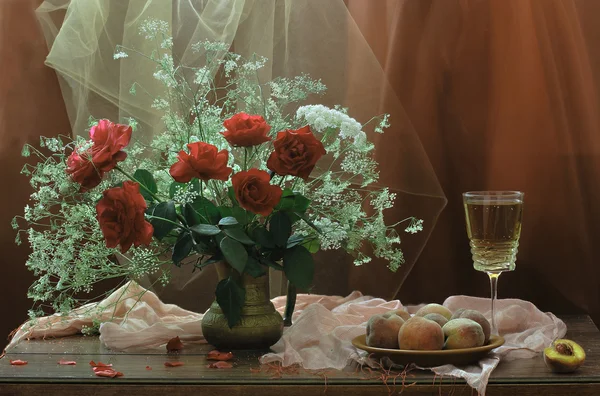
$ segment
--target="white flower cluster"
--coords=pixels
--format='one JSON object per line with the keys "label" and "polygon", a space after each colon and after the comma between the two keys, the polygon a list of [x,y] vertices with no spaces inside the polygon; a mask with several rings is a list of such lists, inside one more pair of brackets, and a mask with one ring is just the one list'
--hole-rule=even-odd
{"label": "white flower cluster", "polygon": [[173,196],[173,200],[178,203],[184,205],[188,203],[192,203],[200,196],[199,192],[186,189],[179,187],[177,187],[176,191]]}
{"label": "white flower cluster", "polygon": [[409,225],[405,230],[405,232],[409,233],[414,234],[423,230],[423,219],[411,218],[411,221]]}
{"label": "white flower cluster", "polygon": [[152,103],[151,107],[155,109],[162,110],[168,109],[170,105],[165,99],[161,98],[155,98]]}
{"label": "white flower cluster", "polygon": [[314,223],[321,231],[320,239],[321,243],[321,249],[326,250],[333,250],[341,248],[341,244],[347,237],[347,232],[342,225],[335,221],[332,221],[328,218],[322,217],[322,218],[315,220]]}
{"label": "white flower cluster", "polygon": [[210,70],[205,66],[201,67],[196,71],[195,76],[194,83],[198,85],[207,87],[211,85],[212,81],[212,76]]}
{"label": "white flower cluster", "polygon": [[160,37],[165,37],[169,36],[170,29],[169,24],[165,21],[152,18],[148,18],[141,24],[139,29],[139,33],[149,40],[153,40]]}
{"label": "white flower cluster", "polygon": [[158,64],[157,69],[153,75],[155,79],[159,80],[166,86],[170,88],[175,88],[178,83],[174,76],[174,64],[172,56],[164,53]]}
{"label": "white flower cluster", "polygon": [[373,148],[368,145],[366,133],[362,131],[362,126],[358,121],[339,110],[330,108],[320,104],[318,105],[308,105],[299,107],[296,113],[297,118],[305,120],[316,132],[324,133],[327,129],[331,128],[339,130],[339,137],[342,139],[353,139],[356,150],[364,150]]}
{"label": "white flower cluster", "polygon": [[122,51],[117,51],[113,56],[114,59],[118,59],[127,58],[129,56],[126,52]]}
{"label": "white flower cluster", "polygon": [[133,278],[141,277],[148,274],[154,274],[159,270],[162,263],[153,250],[143,247],[133,247],[128,251],[127,256],[120,255],[122,262],[123,260],[127,271]]}

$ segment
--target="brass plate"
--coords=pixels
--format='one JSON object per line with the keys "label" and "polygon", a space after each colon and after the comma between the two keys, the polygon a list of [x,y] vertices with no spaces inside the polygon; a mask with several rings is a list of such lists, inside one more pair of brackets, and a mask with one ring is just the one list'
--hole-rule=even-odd
{"label": "brass plate", "polygon": [[355,347],[366,351],[374,357],[382,357],[387,356],[395,363],[404,365],[412,363],[422,367],[433,367],[447,364],[462,365],[470,364],[476,362],[485,356],[492,350],[504,344],[504,338],[499,336],[491,336],[488,344],[480,347],[462,349],[425,351],[423,350],[409,350],[391,349],[371,347],[366,345],[366,335],[364,334],[353,339],[352,343]]}

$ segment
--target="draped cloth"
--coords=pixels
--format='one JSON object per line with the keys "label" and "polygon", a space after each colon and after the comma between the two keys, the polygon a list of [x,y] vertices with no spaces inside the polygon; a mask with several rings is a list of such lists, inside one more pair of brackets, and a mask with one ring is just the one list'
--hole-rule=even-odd
{"label": "draped cloth", "polygon": [[[203,52],[197,50],[195,44],[206,41],[219,41],[228,44],[233,51],[247,58],[259,55],[270,59],[256,77],[262,82],[281,77],[292,77],[305,73],[322,81],[328,87],[325,95],[308,99],[304,104],[340,105],[349,109],[349,114],[364,124],[377,115],[389,113],[392,126],[382,135],[366,128],[369,139],[375,143],[375,157],[381,162],[379,183],[397,194],[395,207],[386,212],[386,223],[394,224],[413,216],[424,220],[425,231],[414,235],[404,234],[405,222],[399,226],[406,261],[398,272],[391,274],[382,260],[372,262],[367,266],[353,268],[352,259],[341,253],[324,252],[317,257],[314,293],[345,294],[355,289],[371,294],[393,298],[425,245],[446,200],[420,141],[397,96],[390,87],[382,68],[342,0],[319,2],[308,0],[213,0],[187,1],[140,0],[125,2],[118,0],[45,0],[36,11],[49,46],[46,64],[57,71],[74,134],[85,134],[89,116],[124,121],[126,117],[134,117],[140,125],[133,138],[148,140],[163,131],[162,111],[152,107],[153,97],[164,93],[164,85],[154,77],[156,65],[136,52],[151,54],[157,45],[139,33],[139,26],[150,18],[167,22],[173,39],[173,57],[177,67],[200,66],[204,63]],[[200,312],[207,308],[210,299],[194,300],[180,297],[188,290],[214,290],[216,279],[214,271],[197,271],[192,274],[174,268],[175,276],[169,287],[156,290],[163,298]],[[129,48],[127,58],[114,60],[117,44]],[[129,91],[135,82],[138,94],[132,95]],[[328,281],[333,277],[337,278],[334,284]]]}
{"label": "draped cloth", "polygon": [[[102,301],[81,307],[64,316],[54,315],[24,324],[16,333],[7,350],[28,338],[58,337],[76,334],[85,326],[91,326],[94,320],[100,321],[100,341],[112,350],[135,351],[163,349],[171,338],[178,337],[185,343],[204,341],[201,326],[202,314],[191,312],[172,304],[164,304],[154,293],[145,290],[134,282],[129,282]],[[414,313],[418,307],[404,307],[399,300],[386,301],[354,291],[345,297],[335,296],[299,294],[292,326],[284,330],[283,337],[272,347],[270,352],[260,358],[261,363],[278,362],[284,366],[299,365],[306,369],[343,369],[353,363],[375,366],[376,362],[369,358],[366,352],[356,349],[351,342],[353,338],[365,333],[366,323],[371,316],[403,308]],[[464,379],[483,396],[490,376],[500,359],[509,360],[539,357],[540,352],[555,339],[563,337],[566,332],[566,324],[550,313],[543,313],[532,304],[521,300],[508,299],[498,301],[496,317],[499,333],[505,337],[506,343],[478,362],[467,366],[447,365],[427,368],[439,375],[447,375]],[[489,299],[464,296],[451,296],[443,304],[453,312],[460,308],[479,310],[490,320]],[[281,314],[285,309],[285,297],[277,297],[271,301]]]}
{"label": "draped cloth", "polygon": [[596,323],[600,323],[600,273],[598,244],[600,232],[600,136],[600,26],[595,19],[600,12],[600,3],[595,0],[390,0],[380,1],[347,0],[349,10],[384,68],[391,87],[398,96],[422,141],[449,202],[425,250],[403,285],[398,297],[407,302],[441,301],[452,294],[489,295],[487,277],[473,270],[468,244],[462,228],[464,221],[461,192],[473,190],[520,190],[525,192],[523,226],[515,272],[502,274],[499,283],[499,296],[526,299],[546,310],[562,313],[590,313]]}

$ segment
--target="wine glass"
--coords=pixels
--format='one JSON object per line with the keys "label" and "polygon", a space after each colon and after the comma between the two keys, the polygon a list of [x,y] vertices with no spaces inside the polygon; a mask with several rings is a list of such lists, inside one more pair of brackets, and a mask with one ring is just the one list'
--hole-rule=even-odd
{"label": "wine glass", "polygon": [[493,335],[498,335],[495,317],[495,301],[497,297],[497,284],[500,274],[505,271],[511,271],[515,269],[516,257],[521,229],[524,192],[515,191],[475,191],[463,193],[463,201],[465,212],[467,231],[470,242],[474,268],[478,271],[486,272],[489,276],[491,288],[491,330]]}

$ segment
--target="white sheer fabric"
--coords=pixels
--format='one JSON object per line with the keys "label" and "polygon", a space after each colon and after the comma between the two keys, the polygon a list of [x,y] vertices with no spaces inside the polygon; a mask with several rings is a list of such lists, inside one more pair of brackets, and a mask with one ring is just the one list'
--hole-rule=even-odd
{"label": "white sheer fabric", "polygon": [[[257,75],[261,82],[277,77],[289,77],[306,73],[315,78],[320,78],[328,89],[323,97],[309,98],[308,103],[319,103],[330,106],[338,104],[349,108],[350,114],[360,122],[365,123],[374,116],[389,112],[392,126],[382,135],[366,130],[376,147],[375,155],[380,162],[389,157],[392,146],[394,159],[380,169],[380,183],[398,194],[396,208],[390,210],[390,224],[414,216],[424,220],[425,232],[406,238],[406,263],[398,275],[382,277],[382,283],[372,286],[356,284],[341,289],[346,293],[356,288],[390,298],[395,295],[426,242],[446,201],[435,174],[419,140],[398,99],[392,92],[380,65],[342,0],[317,1],[313,0],[129,0],[45,0],[37,10],[50,50],[46,63],[57,71],[73,128],[73,134],[85,135],[89,116],[123,121],[127,117],[134,117],[141,125],[133,138],[147,140],[164,130],[160,111],[151,107],[153,98],[163,92],[163,85],[153,77],[156,65],[145,57],[131,55],[126,59],[115,60],[116,45],[121,45],[148,54],[155,48],[138,31],[140,24],[148,18],[163,20],[169,24],[173,38],[173,57],[177,66],[202,66],[203,53],[192,50],[193,44],[207,40],[224,42],[240,55],[250,58],[255,54],[269,58],[268,64]],[[174,288],[180,292],[182,284],[195,285],[186,273]],[[366,279],[360,271],[353,275],[339,275],[341,279]],[[197,271],[192,277],[214,277],[213,272]],[[134,82],[138,88],[138,95],[129,94]],[[341,262],[340,271],[354,271]],[[386,272],[385,263],[370,263],[379,266]],[[210,283],[204,283],[202,289],[211,289]],[[317,289],[326,294],[332,290]]]}

